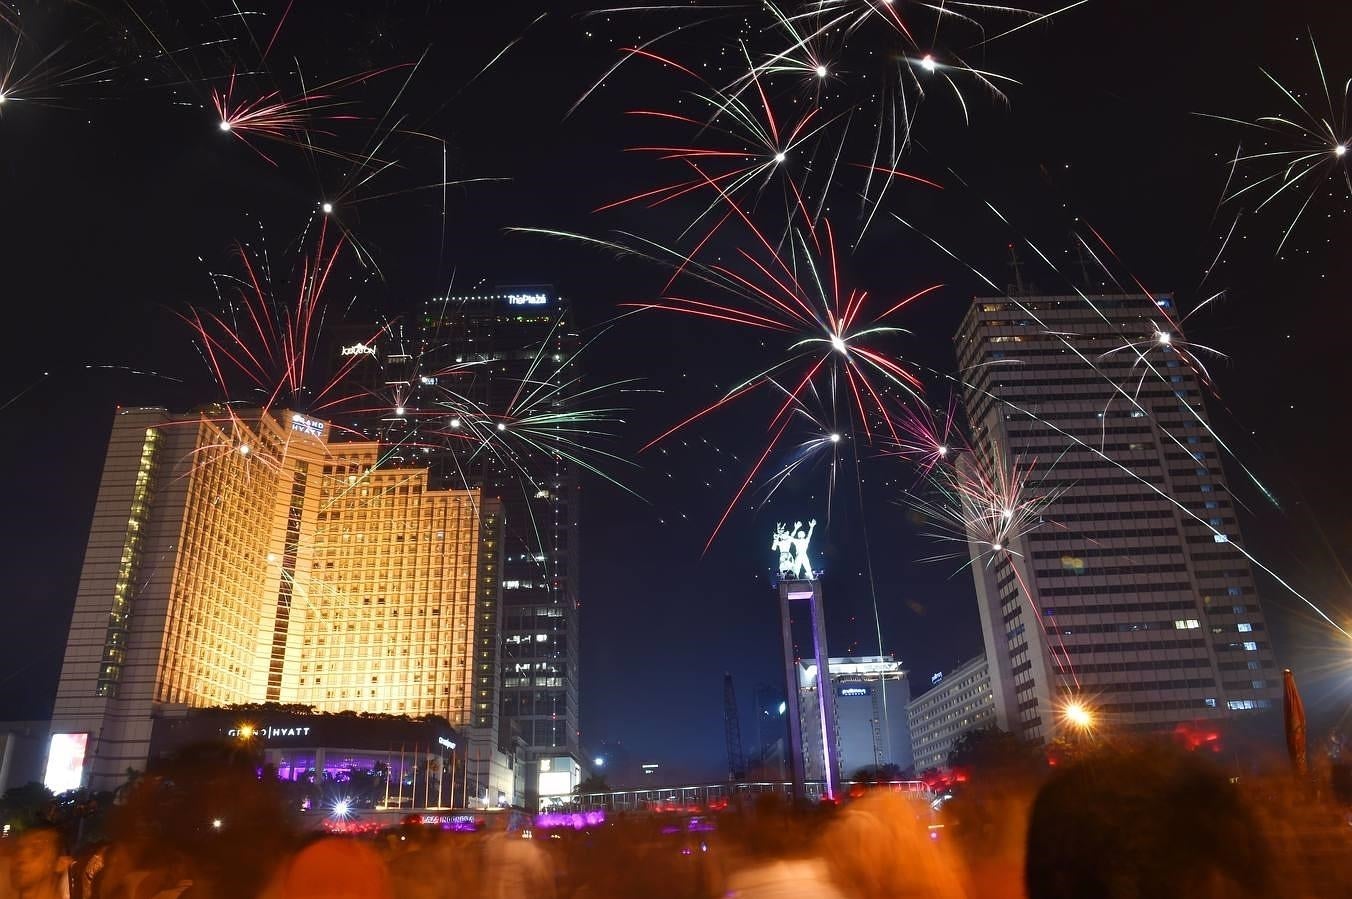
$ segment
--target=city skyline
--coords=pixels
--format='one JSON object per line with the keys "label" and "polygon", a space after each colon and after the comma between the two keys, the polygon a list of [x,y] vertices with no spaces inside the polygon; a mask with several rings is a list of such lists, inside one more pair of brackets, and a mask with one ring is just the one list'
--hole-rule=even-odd
{"label": "city skyline", "polygon": [[[374,23],[358,15],[323,23],[299,8],[279,45],[300,59],[336,35],[370,69],[416,59],[429,32],[444,41],[410,88],[420,122],[454,140],[425,159],[410,150],[397,189],[463,178],[512,177],[512,183],[455,186],[345,204],[332,181],[299,177],[288,146],[259,142],[273,166],[218,124],[190,89],[103,104],[4,105],[2,185],[10,208],[0,232],[16,307],[1,418],[15,438],[5,448],[6,495],[29,517],[5,546],[10,595],[32,612],[32,634],[11,634],[0,700],[14,718],[42,715],[69,620],[107,425],[116,404],[182,408],[258,394],[249,384],[226,396],[180,315],[217,302],[216,285],[202,272],[228,270],[230,242],[239,240],[281,272],[332,203],[361,260],[336,269],[330,325],[367,321],[409,327],[428,298],[490,292],[492,284],[550,284],[572,300],[588,378],[602,384],[640,377],[616,405],[625,407],[613,474],[641,500],[599,478],[583,477],[580,746],[621,739],[639,754],[714,772],[723,767],[721,673],[729,670],[739,684],[781,683],[765,535],[775,521],[817,518],[833,656],[893,654],[920,684],[976,654],[982,642],[971,576],[959,563],[922,561],[938,552],[906,499],[917,473],[858,428],[843,439],[840,458],[808,452],[773,494],[757,480],[706,553],[705,541],[761,451],[775,401],[741,413],[731,406],[643,453],[638,448],[777,358],[761,336],[621,305],[658,299],[671,272],[607,249],[504,229],[515,226],[599,235],[682,230],[705,205],[591,211],[653,182],[625,146],[653,140],[622,113],[665,103],[684,88],[630,63],[569,117],[569,109],[649,26],[555,10],[541,23],[491,10]],[[1332,72],[1346,76],[1347,40],[1323,5],[1246,19],[1218,3],[1170,13],[1168,35],[1148,27],[1149,11],[1120,19],[1092,3],[991,44],[992,64],[1019,77],[1006,105],[971,96],[970,123],[937,102],[924,108],[925,146],[905,164],[945,190],[893,196],[849,252],[841,226],[840,272],[884,302],[937,282],[945,285],[897,318],[885,345],[927,382],[926,407],[946,413],[956,364],[949,341],[974,297],[992,293],[966,266],[1011,283],[1008,243],[1018,243],[1022,275],[1046,294],[1070,293],[1071,284],[1116,291],[1105,270],[1175,296],[1186,313],[1223,290],[1188,326],[1188,337],[1227,354],[1209,362],[1218,398],[1214,423],[1242,460],[1273,493],[1275,503],[1228,470],[1249,545],[1283,577],[1345,624],[1348,473],[1332,458],[1348,427],[1336,412],[1342,366],[1337,343],[1348,322],[1337,285],[1347,282],[1347,218],[1322,199],[1276,255],[1286,220],[1246,212],[1222,254],[1234,206],[1217,209],[1237,133],[1193,113],[1270,115],[1282,96],[1267,93],[1258,64],[1292,80],[1311,78],[1307,24]],[[1337,712],[1339,637],[1281,586],[1258,575],[1277,664],[1297,667],[1314,716]],[[1094,242],[1102,267],[1068,233],[1079,221],[1101,232],[1119,259]],[[708,245],[723,265],[737,259],[738,242],[720,235]],[[855,214],[849,189],[828,203],[839,222]],[[767,460],[767,475],[796,461],[788,445]],[[434,79],[466,87],[440,119],[445,92]],[[1058,264],[1052,273],[1023,242],[1026,237]],[[983,203],[989,202],[1016,222],[1006,229]],[[518,36],[498,66],[479,70]]]}

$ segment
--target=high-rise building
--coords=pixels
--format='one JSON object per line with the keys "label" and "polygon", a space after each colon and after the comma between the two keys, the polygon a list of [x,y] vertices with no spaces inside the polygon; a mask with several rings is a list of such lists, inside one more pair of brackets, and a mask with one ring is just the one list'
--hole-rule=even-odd
{"label": "high-rise building", "polygon": [[996,552],[970,544],[998,725],[1033,740],[1049,740],[1062,724],[1061,712],[1071,699],[1089,704],[1099,726],[1116,730],[1168,730],[1185,723],[1269,707],[1278,698],[1280,685],[1250,565],[1230,542],[1240,542],[1234,502],[1227,488],[1218,446],[1207,425],[1202,379],[1171,321],[1178,320],[1172,296],[1138,294],[1097,296],[1024,296],[975,299],[955,338],[974,453],[965,461],[996,481],[1018,468],[1027,474],[1027,489],[1052,499],[1042,514],[1045,523],[1014,535]]}
{"label": "high-rise building", "polygon": [[996,723],[995,708],[988,664],[982,654],[961,664],[952,671],[936,676],[931,687],[907,705],[907,714],[914,764],[917,774],[932,769],[946,769],[949,755],[956,740],[967,732],[993,727]]}
{"label": "high-rise building", "polygon": [[81,743],[84,783],[102,789],[122,782],[128,768],[144,769],[155,717],[167,709],[254,703],[295,703],[326,712],[348,711],[441,716],[457,727],[493,728],[497,702],[497,629],[502,517],[500,504],[474,490],[442,490],[429,486],[427,468],[383,466],[378,443],[330,443],[329,423],[296,413],[218,408],[176,417],[160,407],[117,410],[94,512],[51,727],[63,746]]}
{"label": "high-rise building", "polygon": [[[334,365],[349,364],[337,393],[362,396],[342,418],[344,425],[386,446],[386,453],[431,467],[433,483],[446,488],[474,488],[501,502],[504,516],[502,651],[500,669],[503,747],[522,741],[533,759],[578,758],[579,471],[550,444],[548,417],[568,412],[567,397],[581,375],[574,359],[580,344],[567,301],[546,287],[503,287],[492,293],[437,297],[421,305],[415,322],[389,326],[371,338],[372,328],[343,331],[332,350]],[[528,440],[514,440],[511,431],[519,425],[536,430]]]}
{"label": "high-rise building", "polygon": [[[906,672],[892,656],[830,658],[828,679],[834,696],[834,745],[832,756],[837,766],[837,776],[842,782],[862,770],[894,765],[904,773],[912,769],[912,753],[906,710],[910,697]],[[821,728],[813,726],[819,719],[817,664],[811,660],[800,660],[797,665],[806,778],[810,780],[823,780],[821,741]]]}

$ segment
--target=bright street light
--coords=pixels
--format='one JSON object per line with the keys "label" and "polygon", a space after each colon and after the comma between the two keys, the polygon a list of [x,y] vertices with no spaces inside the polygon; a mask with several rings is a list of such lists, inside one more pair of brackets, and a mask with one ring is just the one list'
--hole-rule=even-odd
{"label": "bright street light", "polygon": [[1094,726],[1094,715],[1088,707],[1078,700],[1072,700],[1063,708],[1063,716],[1067,722],[1073,726],[1082,730],[1088,730]]}

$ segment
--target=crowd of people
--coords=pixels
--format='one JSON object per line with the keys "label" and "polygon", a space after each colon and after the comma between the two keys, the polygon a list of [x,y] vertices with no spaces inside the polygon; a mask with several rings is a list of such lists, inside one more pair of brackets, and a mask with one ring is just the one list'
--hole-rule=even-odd
{"label": "crowd of people", "polygon": [[1288,777],[1236,778],[1203,756],[1163,747],[1098,749],[1034,777],[978,777],[938,810],[928,798],[876,788],[844,803],[795,808],[768,798],[701,817],[674,813],[616,816],[578,830],[536,830],[499,826],[471,834],[408,826],[366,836],[301,835],[276,822],[233,831],[207,820],[197,834],[171,832],[140,819],[156,811],[134,801],[101,841],[72,848],[68,833],[49,825],[34,826],[0,841],[0,895],[28,899],[344,899],[612,899],[701,899],[705,897],[840,899],[1245,899],[1352,897],[1352,827],[1347,814],[1308,782]]}

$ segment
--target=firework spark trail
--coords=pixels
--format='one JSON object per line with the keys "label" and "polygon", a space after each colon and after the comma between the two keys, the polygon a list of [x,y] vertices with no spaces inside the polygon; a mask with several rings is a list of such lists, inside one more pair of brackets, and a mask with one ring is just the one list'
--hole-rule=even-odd
{"label": "firework spark trail", "polygon": [[[659,160],[683,162],[695,175],[605,203],[596,212],[641,202],[653,208],[691,194],[713,193],[707,204],[682,231],[682,237],[731,198],[750,207],[778,180],[781,184],[786,212],[786,228],[797,215],[809,232],[816,223],[803,188],[792,169],[809,167],[799,157],[811,161],[813,142],[839,118],[825,116],[820,106],[812,105],[793,120],[782,122],[754,69],[750,77],[754,102],[747,102],[738,94],[721,90],[685,65],[640,47],[629,47],[623,52],[662,64],[696,80],[701,88],[688,93],[705,110],[704,118],[658,109],[630,109],[629,115],[690,126],[698,142],[708,134],[718,141],[629,147],[630,152],[654,154]],[[701,247],[726,219],[725,215],[700,242]]]}
{"label": "firework spark trail", "polygon": [[[1343,83],[1341,96],[1335,97],[1312,32],[1308,32],[1313,57],[1327,111],[1314,112],[1270,72],[1260,67],[1262,73],[1299,112],[1296,116],[1276,115],[1259,117],[1251,121],[1228,116],[1200,113],[1205,117],[1236,124],[1262,133],[1277,143],[1278,149],[1245,154],[1239,149],[1231,161],[1231,173],[1222,202],[1230,203],[1248,195],[1263,196],[1254,209],[1258,212],[1288,193],[1305,195],[1283,231],[1274,254],[1278,256],[1317,193],[1328,184],[1339,181],[1352,198],[1352,175],[1348,153],[1352,145],[1352,121],[1349,117],[1349,97],[1352,90],[1352,77]],[[1229,180],[1240,170],[1258,169],[1243,185],[1229,192]]]}
{"label": "firework spark trail", "polygon": [[[1123,342],[1120,348],[1136,352],[1140,363],[1161,383],[1169,383],[1168,375],[1138,349],[1153,346],[1169,350],[1181,331],[1181,322],[1156,300],[1156,307],[1170,325],[1170,331],[1155,329],[1149,334],[1128,335],[1119,323],[1112,321],[1090,296],[1074,284],[1040,248],[1016,229],[1006,216],[988,201],[982,200],[986,208],[1011,230],[1016,240],[1027,246],[1056,274],[1069,283],[1074,294],[1104,322],[1113,328]],[[1104,378],[1117,395],[1138,411],[1154,420],[1149,410],[1140,404],[1137,397],[1114,379],[1064,335],[1049,327],[1034,310],[1016,296],[1009,296],[1012,303],[1094,372]],[[1249,480],[1269,502],[1280,508],[1280,503],[1275,495],[1239,456],[1198,410],[1186,402],[1179,406],[1192,421],[1207,432],[1221,449],[1239,466]],[[921,236],[947,256],[960,264],[999,294],[1005,293],[993,280],[919,228],[895,213],[891,213],[892,217]],[[1190,452],[1182,439],[1169,429],[1160,426],[1161,432],[1176,446],[1186,452]],[[1076,237],[1089,254],[1116,283],[1111,271],[1083,239]],[[1115,260],[1122,262],[1116,252],[1093,227],[1087,225],[1090,231]],[[1130,278],[1143,295],[1156,299],[1156,294],[1148,289],[1134,275]],[[1220,295],[1214,294],[1188,314],[1194,313],[1216,299]],[[1211,383],[1204,368],[1196,372],[1206,386]],[[1187,353],[1187,360],[1200,363],[1195,354]]]}
{"label": "firework spark trail", "polygon": [[[763,5],[768,17],[761,28],[752,20],[750,36],[738,40],[737,58],[747,64],[721,87],[660,51],[662,45],[719,17],[687,22],[633,48],[578,100],[579,104],[634,56],[655,60],[702,83],[702,92],[695,95],[713,110],[705,127],[734,112],[769,111],[778,92],[770,89],[791,78],[808,114],[817,118],[789,153],[783,144],[783,131],[766,120],[758,132],[733,119],[726,120],[741,143],[721,150],[739,155],[724,157],[743,163],[726,172],[709,170],[706,175],[739,191],[743,178],[762,191],[770,177],[779,177],[786,161],[797,161],[794,175],[785,179],[790,206],[802,207],[804,220],[814,223],[821,215],[842,157],[857,155],[849,148],[851,131],[868,118],[854,113],[875,104],[878,109],[867,139],[866,162],[851,162],[865,171],[861,236],[879,213],[898,175],[908,176],[900,162],[911,146],[914,119],[931,81],[952,91],[965,118],[970,106],[960,81],[967,78],[1003,102],[1006,98],[995,82],[1017,83],[1015,79],[970,65],[958,50],[940,48],[940,31],[957,25],[982,37],[969,46],[984,44],[984,17],[1016,17],[1038,22],[1079,5],[1075,3],[1049,12],[978,3],[916,4],[905,12],[933,19],[931,44],[920,44],[920,30],[904,17],[900,6],[868,0],[818,0],[794,10],[771,2]],[[614,201],[612,205],[636,202],[660,203],[701,187],[701,179],[680,181]],[[878,57],[889,60],[880,72],[865,72]],[[605,12],[654,11],[645,6]],[[800,178],[813,180],[812,191],[804,190]]]}
{"label": "firework spark trail", "polygon": [[267,269],[240,243],[234,251],[242,273],[214,277],[219,294],[223,284],[234,288],[222,297],[227,309],[219,313],[194,307],[179,316],[192,327],[214,378],[227,401],[234,399],[228,370],[243,377],[251,392],[263,394],[262,408],[271,409],[279,403],[330,412],[352,398],[330,396],[358,360],[356,356],[344,362],[327,382],[312,388],[308,380],[308,369],[318,345],[317,332],[323,321],[328,285],[347,242],[340,238],[329,247],[325,229],[321,228],[312,252],[301,257],[292,299],[281,299]]}
{"label": "firework spark trail", "polygon": [[[1224,294],[1216,293],[1205,299],[1181,318],[1175,318],[1168,307],[1156,300],[1155,304],[1168,323],[1169,331],[1157,328],[1146,339],[1133,341],[1094,304],[1081,294],[1102,320],[1113,325],[1142,365],[1162,383],[1167,382],[1167,375],[1159,369],[1152,359],[1145,356],[1145,351],[1154,348],[1170,351],[1194,371],[1213,395],[1219,399],[1208,371],[1192,349],[1200,349],[1223,357],[1219,350],[1183,340],[1181,334],[1185,322]],[[1270,503],[1279,508],[1281,504],[1275,495],[1239,456],[1198,410],[1183,402],[1182,407],[1193,422],[1205,430],[1222,450],[1238,465],[1250,481]],[[1121,258],[1096,229],[1086,223],[1086,227],[1119,264]],[[1132,280],[1143,294],[1154,299],[1155,295],[1144,287],[1133,274]],[[1169,431],[1162,429],[1178,447],[1183,448],[1183,442]],[[1077,239],[1087,248],[1087,243],[1077,235]]]}
{"label": "firework spark trail", "polygon": [[[338,151],[319,147],[313,139],[316,134],[332,135],[320,129],[322,123],[356,121],[361,117],[354,113],[340,111],[350,104],[340,98],[341,90],[363,83],[386,73],[411,66],[395,65],[353,75],[332,81],[290,97],[275,89],[251,96],[237,96],[237,73],[232,69],[224,89],[211,88],[211,102],[217,116],[219,130],[235,136],[275,167],[278,163],[256,146],[251,139],[260,138],[352,161],[356,159]],[[369,155],[360,161],[366,168],[383,164]]]}
{"label": "firework spark trail", "polygon": [[1302,602],[1339,633],[1350,640],[1352,635],[1309,598],[1264,562],[1165,490],[1128,466],[1074,434],[1013,401],[978,386],[961,376],[930,369],[930,373],[959,387],[965,388],[1039,424],[1065,439],[1071,445],[1110,465],[1146,487],[1152,493],[1165,501],[1187,518],[1200,525],[1215,537],[1220,536],[1226,539],[1216,541],[1232,548],[1250,563],[1274,579],[1293,596]]}
{"label": "firework spark trail", "polygon": [[897,456],[908,460],[917,467],[919,478],[928,477],[935,467],[969,450],[957,425],[958,416],[956,395],[950,395],[945,413],[938,414],[925,403],[917,403],[901,407],[896,414],[897,428],[901,440],[881,454],[885,457]]}
{"label": "firework spark trail", "polygon": [[[1061,634],[1048,627],[1048,621],[1020,571],[1018,562],[1025,557],[1011,546],[1046,524],[1045,513],[1064,493],[1065,486],[1039,493],[1033,489],[1032,475],[1038,467],[1036,458],[1025,465],[1019,458],[1008,462],[997,449],[990,457],[990,465],[983,464],[972,454],[966,454],[960,464],[955,453],[945,453],[942,462],[932,467],[924,482],[939,499],[931,500],[911,494],[910,506],[939,528],[928,536],[965,545],[966,560],[959,570],[976,565],[979,558],[987,569],[1004,561],[1016,577],[1022,595],[1039,624],[1058,670],[1071,676],[1078,691],[1081,683]],[[958,554],[933,557],[929,561],[958,558]]]}
{"label": "firework spark trail", "polygon": [[[96,60],[66,65],[59,62],[62,54],[68,51],[70,45],[63,43],[30,62],[25,61],[24,34],[15,28],[12,45],[6,54],[0,42],[0,114],[11,103],[32,103],[50,106],[58,106],[64,95],[76,87],[109,81],[113,68],[100,66]],[[0,23],[3,23],[3,10],[0,10]]]}
{"label": "firework spark trail", "polygon": [[[508,230],[579,241],[615,252],[636,255],[661,265],[684,269],[685,276],[734,298],[733,302],[719,302],[669,293],[653,301],[620,304],[636,311],[661,310],[735,326],[783,334],[787,339],[781,358],[730,388],[723,396],[680,421],[641,447],[644,452],[697,421],[738,400],[767,389],[783,398],[766,426],[771,439],[724,512],[707,545],[711,545],[728,516],[755,479],[790,424],[799,420],[822,421],[807,412],[806,396],[816,393],[837,404],[837,394],[844,394],[851,409],[849,429],[871,440],[881,427],[898,443],[893,417],[874,380],[900,388],[907,396],[918,397],[922,386],[913,373],[871,343],[902,330],[883,321],[942,286],[934,284],[891,304],[879,314],[866,315],[868,293],[842,287],[830,223],[823,221],[820,259],[810,239],[796,232],[794,267],[741,211],[737,211],[765,252],[759,255],[739,251],[744,270],[692,261],[678,250],[630,235],[638,246],[549,229],[513,228]],[[771,475],[771,484],[778,485],[777,475]]]}
{"label": "firework spark trail", "polygon": [[[781,358],[733,387],[723,397],[661,434],[659,441],[730,402],[766,387],[784,396],[766,427],[771,439],[724,512],[709,539],[709,546],[788,428],[805,408],[804,399],[811,392],[824,392],[833,397],[847,386],[851,421],[857,420],[861,433],[870,441],[879,421],[899,442],[892,419],[875,378],[918,398],[922,384],[912,372],[870,344],[901,329],[883,323],[889,317],[941,286],[933,285],[891,304],[880,313],[867,317],[868,292],[842,287],[834,237],[829,221],[823,221],[823,238],[815,242],[795,230],[796,259],[802,260],[797,269],[744,217],[766,252],[766,259],[741,249],[741,271],[719,264],[694,263],[707,280],[721,284],[736,302],[718,302],[669,293],[651,302],[621,304],[629,308],[664,311],[787,335]],[[819,259],[814,243],[821,245]]]}

